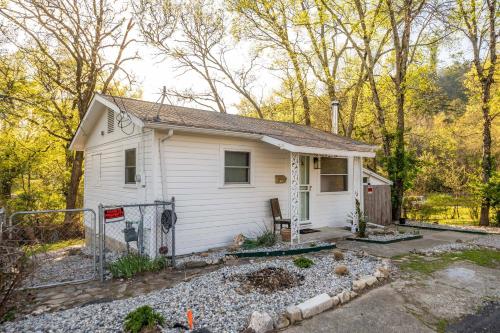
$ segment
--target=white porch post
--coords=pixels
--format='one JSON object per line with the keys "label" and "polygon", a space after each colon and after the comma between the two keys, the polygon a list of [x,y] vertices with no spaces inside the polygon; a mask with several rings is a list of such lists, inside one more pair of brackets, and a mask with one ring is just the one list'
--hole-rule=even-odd
{"label": "white porch post", "polygon": [[300,204],[299,193],[299,162],[300,164],[299,154],[295,152],[291,152],[290,155],[290,208],[291,230],[291,245],[296,241],[297,244],[300,243],[299,216],[299,208]]}

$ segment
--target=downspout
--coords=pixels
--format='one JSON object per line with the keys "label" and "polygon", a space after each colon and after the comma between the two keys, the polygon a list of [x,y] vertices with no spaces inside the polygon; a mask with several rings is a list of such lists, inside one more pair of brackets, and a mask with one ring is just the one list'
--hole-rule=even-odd
{"label": "downspout", "polygon": [[167,194],[166,174],[166,170],[164,170],[165,164],[164,166],[162,150],[163,152],[163,143],[167,140],[172,137],[174,133],[173,129],[169,129],[168,133],[163,137],[159,139],[159,146],[158,144],[160,163],[160,170],[161,188],[161,192],[162,200],[166,202]]}

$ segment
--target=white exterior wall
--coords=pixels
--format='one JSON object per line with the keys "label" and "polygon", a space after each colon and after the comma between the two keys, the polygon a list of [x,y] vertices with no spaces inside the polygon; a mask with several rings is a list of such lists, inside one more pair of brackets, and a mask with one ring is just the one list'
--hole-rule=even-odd
{"label": "white exterior wall", "polygon": [[[148,188],[152,187],[153,174],[152,165],[152,139],[154,131],[150,129],[143,130],[136,125],[132,131],[132,126],[128,127],[123,131],[119,128],[115,118],[115,125],[114,132],[107,134],[107,111],[105,110],[91,133],[88,133],[88,139],[85,150],[84,187],[84,207],[94,209],[97,215],[100,202],[104,205],[144,203],[148,202]],[[141,182],[134,185],[125,184],[125,149],[136,148],[136,173],[141,176]],[[106,236],[122,241],[123,233],[123,223],[106,225]],[[147,246],[150,241],[151,233],[145,232]],[[125,215],[139,216],[138,212],[130,209],[130,213]],[[152,215],[148,220],[152,224],[153,219]]]}
{"label": "white exterior wall", "polygon": [[[249,140],[218,136],[199,136],[174,133],[163,145],[164,172],[166,170],[166,197],[175,196],[178,219],[176,227],[176,252],[182,254],[205,250],[209,248],[224,246],[232,243],[234,236],[240,233],[250,236],[266,227],[272,229],[272,219],[269,200],[278,196],[284,217],[288,217],[289,194],[288,190],[289,176],[289,153],[267,144]],[[251,152],[251,177],[253,181],[251,186],[223,187],[223,152],[225,148]],[[287,175],[287,184],[275,184],[275,175]]]}

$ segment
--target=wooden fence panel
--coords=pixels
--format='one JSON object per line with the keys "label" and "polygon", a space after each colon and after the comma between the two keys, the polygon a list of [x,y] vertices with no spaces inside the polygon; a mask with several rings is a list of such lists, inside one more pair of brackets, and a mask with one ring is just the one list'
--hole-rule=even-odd
{"label": "wooden fence panel", "polygon": [[391,190],[390,185],[370,185],[373,189],[372,193],[368,193],[368,185],[364,185],[364,210],[369,222],[384,225],[388,225],[392,223],[392,216],[391,197]]}

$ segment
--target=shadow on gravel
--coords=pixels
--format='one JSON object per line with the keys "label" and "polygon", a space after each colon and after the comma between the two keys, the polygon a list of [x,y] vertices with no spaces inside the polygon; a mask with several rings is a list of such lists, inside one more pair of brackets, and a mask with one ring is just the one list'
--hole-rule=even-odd
{"label": "shadow on gravel", "polygon": [[500,332],[500,302],[490,302],[477,313],[475,314],[465,316],[462,320],[456,323],[450,325],[446,328],[446,332],[461,333],[480,333]]}

